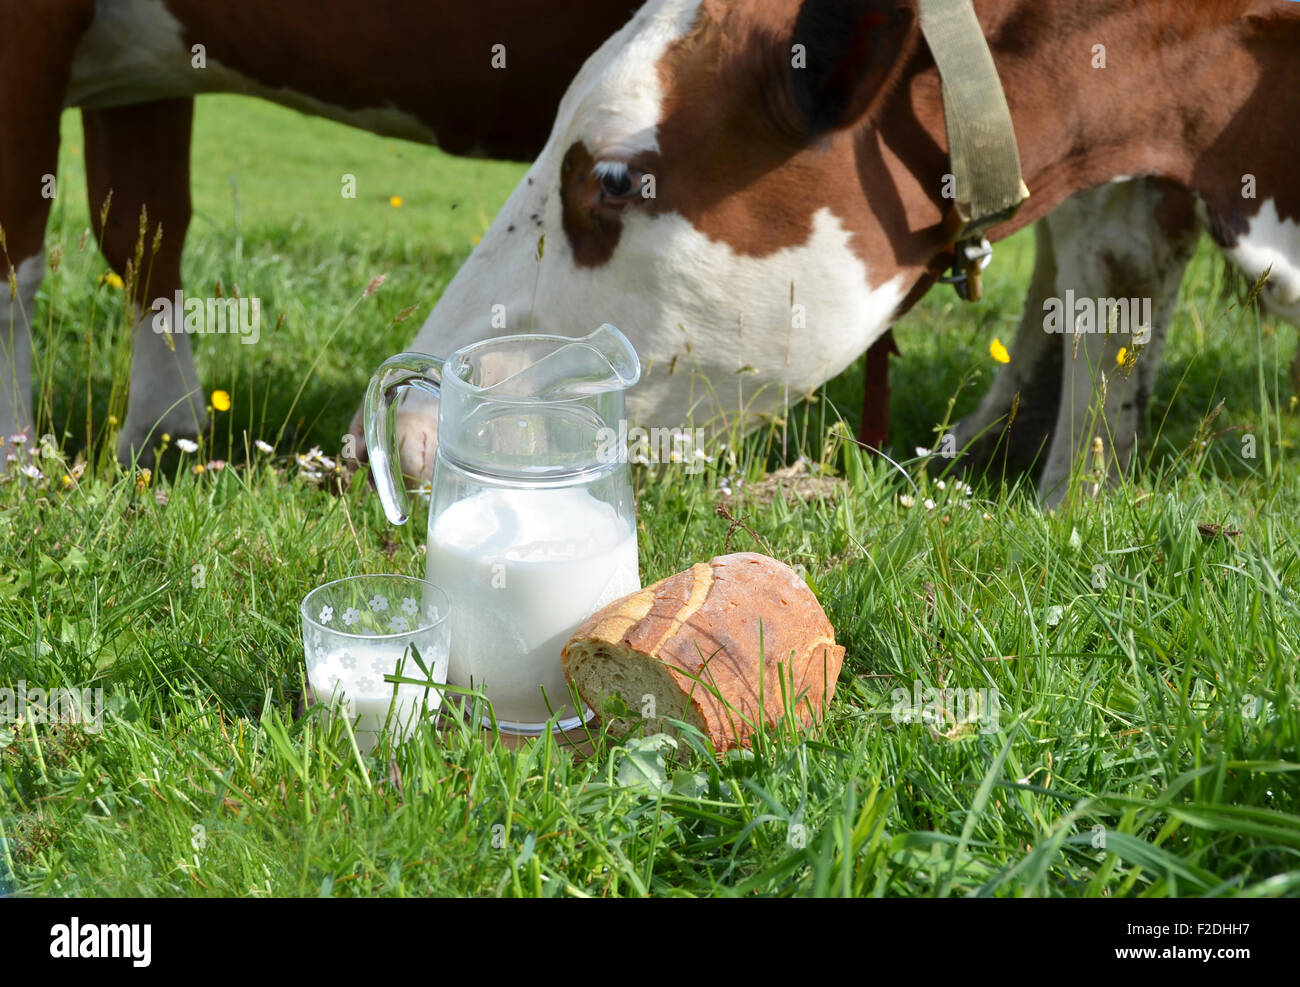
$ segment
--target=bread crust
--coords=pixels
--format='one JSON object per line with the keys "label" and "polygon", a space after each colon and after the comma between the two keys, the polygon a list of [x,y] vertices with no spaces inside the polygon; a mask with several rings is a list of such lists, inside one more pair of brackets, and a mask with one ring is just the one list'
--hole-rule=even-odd
{"label": "bread crust", "polygon": [[[796,572],[780,561],[757,553],[734,553],[697,564],[606,606],[581,624],[561,653],[564,669],[586,703],[601,713],[605,698],[595,680],[603,663],[644,670],[647,681],[665,681],[657,663],[669,674],[679,695],[655,697],[654,707],[664,711],[686,707],[692,716],[680,717],[700,725],[718,751],[751,744],[754,723],[776,724],[785,717],[788,704],[804,728],[820,717],[833,696],[845,649],[834,641],[834,630],[812,591]],[[639,709],[643,696],[622,696],[629,709]]]}

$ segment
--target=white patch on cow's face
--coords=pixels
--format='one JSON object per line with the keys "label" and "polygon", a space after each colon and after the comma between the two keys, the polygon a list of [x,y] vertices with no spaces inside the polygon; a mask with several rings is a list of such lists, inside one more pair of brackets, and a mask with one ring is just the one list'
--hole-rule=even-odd
{"label": "white patch on cow's face", "polygon": [[207,53],[205,67],[193,67],[191,49],[185,44],[182,25],[160,0],[97,0],[94,20],[76,48],[64,106],[93,109],[210,93],[229,93],[250,95],[379,134],[436,144],[435,133],[412,115],[390,106],[354,110],[335,106],[294,90],[268,86],[224,65]]}
{"label": "white patch on cow's face", "polygon": [[1282,218],[1274,200],[1270,199],[1263,203],[1259,212],[1250,222],[1247,232],[1240,236],[1236,245],[1223,251],[1253,281],[1271,268],[1269,279],[1260,296],[1268,309],[1295,325],[1300,325],[1300,223]]}
{"label": "white patch on cow's face", "polygon": [[[562,102],[547,150],[556,150],[560,155],[574,140],[582,140],[596,159],[629,157],[642,152],[658,150],[657,129],[661,116],[663,95],[657,66],[669,45],[689,32],[698,14],[699,0],[669,0],[648,4],[587,62]],[[562,127],[567,137],[558,148],[551,148]]]}
{"label": "white patch on cow's face", "polygon": [[[412,345],[415,350],[442,356],[472,341],[513,332],[539,331],[581,336],[607,321],[619,327],[635,345],[643,366],[643,380],[628,394],[630,418],[643,425],[730,424],[743,407],[748,419],[791,403],[845,368],[883,332],[908,289],[901,274],[873,289],[863,262],[850,246],[851,235],[827,208],[816,212],[808,241],[759,258],[736,253],[729,244],[709,238],[679,214],[628,209],[621,213],[622,229],[611,257],[599,266],[578,267],[561,221],[560,165],[567,148],[581,141],[598,162],[656,148],[662,100],[657,67],[669,45],[693,27],[697,0],[668,0],[649,4],[587,62],[563,100],[555,128],[543,152],[449,286]],[[546,233],[544,257],[537,259],[538,238]]]}

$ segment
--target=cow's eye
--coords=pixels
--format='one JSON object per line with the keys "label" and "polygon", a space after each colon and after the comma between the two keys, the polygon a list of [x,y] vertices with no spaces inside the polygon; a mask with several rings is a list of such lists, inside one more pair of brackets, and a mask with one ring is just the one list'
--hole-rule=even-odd
{"label": "cow's eye", "polygon": [[626,202],[634,198],[640,191],[641,173],[622,162],[597,162],[593,168],[603,200],[610,203]]}

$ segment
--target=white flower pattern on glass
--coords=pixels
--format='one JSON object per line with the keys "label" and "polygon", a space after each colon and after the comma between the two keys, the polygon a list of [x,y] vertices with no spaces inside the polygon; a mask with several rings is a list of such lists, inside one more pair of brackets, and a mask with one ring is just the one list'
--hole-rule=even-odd
{"label": "white flower pattern on glass", "polygon": [[349,651],[344,651],[339,654],[339,663],[342,668],[349,671],[354,669],[356,665],[356,659]]}
{"label": "white flower pattern on glass", "polygon": [[364,673],[356,678],[356,689],[358,694],[362,696],[371,695],[378,693],[383,685],[382,679],[368,673]]}
{"label": "white flower pattern on glass", "polygon": [[413,616],[417,613],[419,606],[416,600],[410,597],[405,597],[402,602],[402,610],[409,616]]}
{"label": "white flower pattern on glass", "polygon": [[380,595],[376,595],[369,600],[369,605],[372,611],[377,612],[382,612],[388,610],[388,601],[386,597]]}
{"label": "white flower pattern on glass", "polygon": [[409,627],[407,619],[401,616],[393,616],[390,620],[389,625],[392,633],[403,633],[408,631]]}
{"label": "white flower pattern on glass", "polygon": [[360,616],[360,611],[354,607],[349,607],[342,613],[342,620],[345,625],[350,627],[356,624]]}
{"label": "white flower pattern on glass", "polygon": [[321,610],[319,616],[320,623],[327,624],[333,619],[334,614],[333,607],[326,605]]}

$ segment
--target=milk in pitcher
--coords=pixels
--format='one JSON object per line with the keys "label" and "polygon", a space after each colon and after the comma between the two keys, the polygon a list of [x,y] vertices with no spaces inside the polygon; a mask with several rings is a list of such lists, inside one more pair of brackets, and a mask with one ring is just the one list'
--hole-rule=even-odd
{"label": "milk in pitcher", "polygon": [[446,590],[452,600],[449,682],[488,690],[498,720],[515,724],[537,724],[559,711],[564,718],[576,716],[561,668],[560,651],[578,625],[600,607],[640,588],[635,528],[610,505],[579,486],[545,490],[485,489],[444,509],[430,528],[427,579]]}

